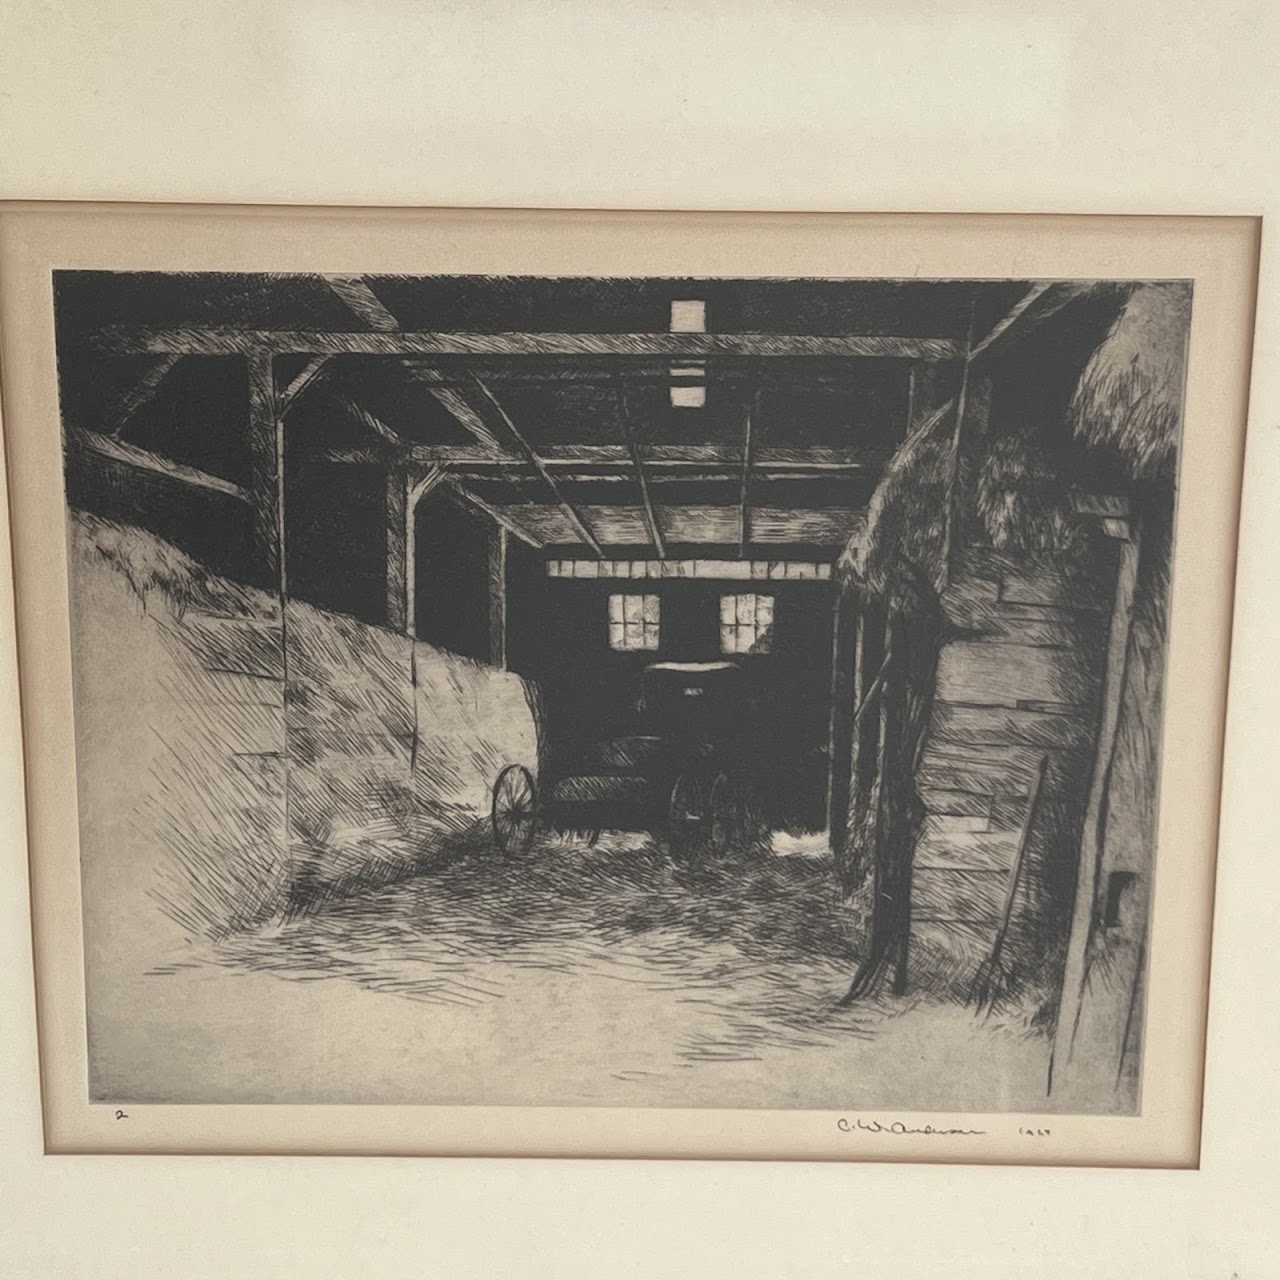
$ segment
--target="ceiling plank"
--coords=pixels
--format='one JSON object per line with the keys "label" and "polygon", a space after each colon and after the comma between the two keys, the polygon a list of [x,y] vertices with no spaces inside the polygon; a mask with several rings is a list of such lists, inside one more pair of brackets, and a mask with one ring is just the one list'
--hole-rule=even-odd
{"label": "ceiling plank", "polygon": [[322,278],[355,316],[370,328],[379,331],[394,331],[399,329],[399,322],[380,300],[362,275],[325,274]]}
{"label": "ceiling plank", "polygon": [[[802,544],[841,547],[865,526],[865,512],[859,508],[798,508],[764,506],[753,508],[753,545]],[[738,545],[740,509],[737,505],[660,505],[656,506],[668,546],[684,544],[734,548]],[[583,512],[605,546],[636,547],[648,544],[644,512],[640,506],[585,506]],[[561,510],[553,505],[506,508],[508,514],[518,510],[521,524],[548,545],[570,545],[579,540]]]}
{"label": "ceiling plank", "polygon": [[95,350],[115,353],[197,355],[232,355],[254,350],[317,355],[356,354],[405,357],[454,355],[651,357],[701,359],[719,356],[816,356],[883,359],[942,360],[963,358],[965,344],[950,338],[879,335],[794,335],[755,333],[536,333],[410,332],[384,328],[377,332],[244,330],[192,327],[158,329],[102,328],[87,336],[87,343]]}

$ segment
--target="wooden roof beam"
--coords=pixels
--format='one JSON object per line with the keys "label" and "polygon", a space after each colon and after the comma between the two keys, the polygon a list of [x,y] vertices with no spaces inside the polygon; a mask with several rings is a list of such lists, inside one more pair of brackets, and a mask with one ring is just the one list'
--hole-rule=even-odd
{"label": "wooden roof beam", "polygon": [[481,499],[454,478],[446,477],[441,482],[441,487],[446,487],[462,501],[485,514],[497,524],[530,546],[540,549],[546,544],[509,516],[504,510]]}
{"label": "wooden roof beam", "polygon": [[249,493],[245,488],[230,481],[100,433],[72,429],[68,434],[68,444],[109,459],[186,485],[248,501]]}
{"label": "wooden roof beam", "polygon": [[328,369],[330,357],[318,356],[308,360],[306,364],[281,392],[278,397],[278,412],[283,414],[309,386],[314,385]]}
{"label": "wooden roof beam", "polygon": [[[755,449],[752,460],[756,469],[771,468],[816,473],[880,472],[890,456],[872,456],[854,447],[798,446],[790,448]],[[645,468],[673,469],[706,466],[730,468],[737,476],[742,457],[740,448],[711,444],[690,445],[647,445],[644,454]],[[492,451],[466,445],[405,444],[408,460],[424,465],[440,463],[454,467],[499,467],[528,465],[525,458],[511,450]],[[632,459],[625,444],[567,444],[544,447],[538,454],[543,465],[554,470],[592,466],[628,466]],[[359,450],[337,450],[331,460],[357,462],[364,460]]]}
{"label": "wooden roof beam", "polygon": [[603,549],[575,506],[566,498],[559,485],[542,460],[485,384],[477,380],[476,388],[491,404],[516,442],[528,463],[532,465],[545,482],[578,535],[599,557],[603,558]]}
{"label": "wooden roof beam", "polygon": [[480,415],[456,389],[439,386],[426,386],[427,390],[475,440],[480,446],[498,455],[506,452]]}
{"label": "wooden roof beam", "polygon": [[349,415],[384,442],[398,449],[405,449],[409,443],[392,428],[375,415],[344,395],[339,394],[334,397]]}
{"label": "wooden roof beam", "polygon": [[616,390],[620,416],[626,440],[626,445],[640,490],[647,528],[651,541],[660,560],[666,560],[665,541],[650,492],[648,476],[635,434],[626,400],[625,389],[620,384]]}
{"label": "wooden roof beam", "polygon": [[540,333],[416,332],[385,329],[373,332],[243,330],[207,327],[139,328],[106,327],[85,337],[93,350],[122,354],[231,355],[261,349],[277,354],[401,356],[607,356],[697,360],[712,357],[826,357],[925,360],[962,359],[965,344],[950,338],[879,335],[794,335],[755,333]]}
{"label": "wooden roof beam", "polygon": [[118,437],[133,415],[153,396],[181,358],[177,355],[167,355],[156,361],[128,388],[110,405],[100,425],[100,434],[113,438]]}
{"label": "wooden roof beam", "polygon": [[362,275],[325,274],[321,277],[355,316],[371,329],[378,331],[396,331],[400,327],[397,318],[385,307]]}

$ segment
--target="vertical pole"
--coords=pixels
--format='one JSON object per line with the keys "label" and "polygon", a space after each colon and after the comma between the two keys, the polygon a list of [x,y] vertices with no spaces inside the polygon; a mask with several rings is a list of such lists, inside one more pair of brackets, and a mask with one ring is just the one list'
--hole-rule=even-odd
{"label": "vertical pole", "polygon": [[409,481],[404,464],[393,462],[387,466],[385,515],[386,533],[386,620],[388,628],[401,634],[411,634],[413,626],[411,607],[412,588],[410,581],[411,556],[410,543],[412,533],[409,502]]}
{"label": "vertical pole", "polygon": [[829,734],[827,820],[831,848],[838,861],[842,861],[847,849],[849,810],[853,769],[853,717],[859,700],[857,680],[856,633],[857,605],[853,587],[837,580],[834,585],[831,699]]}
{"label": "vertical pole", "polygon": [[506,640],[507,618],[506,585],[508,531],[503,527],[494,525],[490,530],[488,575],[489,581],[489,612],[490,658],[492,665],[500,669],[506,669]]}
{"label": "vertical pole", "polygon": [[271,353],[255,350],[248,357],[249,423],[249,445],[251,460],[250,490],[253,524],[252,538],[255,564],[269,584],[278,589],[283,604],[287,583],[284,520],[284,421],[279,411]]}
{"label": "vertical pole", "polygon": [[1048,1091],[1052,1093],[1055,1075],[1070,1063],[1083,1005],[1084,989],[1087,981],[1089,945],[1093,935],[1098,882],[1105,845],[1106,812],[1115,757],[1126,676],[1140,549],[1139,532],[1135,521],[1126,540],[1121,543],[1112,615],[1110,623],[1097,747],[1081,838],[1074,905],[1068,938],[1063,980],[1048,1079]]}

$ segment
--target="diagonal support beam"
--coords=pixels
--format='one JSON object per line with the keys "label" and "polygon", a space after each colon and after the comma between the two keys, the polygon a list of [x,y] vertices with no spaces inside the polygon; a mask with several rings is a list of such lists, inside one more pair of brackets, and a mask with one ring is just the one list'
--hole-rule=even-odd
{"label": "diagonal support beam", "polygon": [[409,502],[412,507],[416,507],[417,503],[446,480],[447,472],[444,466],[438,464],[431,467],[418,479],[410,484],[409,493]]}
{"label": "diagonal support beam", "polygon": [[322,356],[310,358],[303,368],[281,392],[278,399],[279,410],[282,414],[288,410],[294,402],[307,388],[315,383],[327,370],[330,357]]}
{"label": "diagonal support beam", "polygon": [[603,549],[575,506],[566,498],[558,483],[543,461],[505,411],[498,400],[484,383],[477,379],[475,385],[480,392],[491,404],[518,445],[526,460],[536,471],[556,498],[557,502],[579,536],[599,558],[604,559]]}
{"label": "diagonal support beam", "polygon": [[546,544],[510,517],[505,511],[483,500],[452,478],[446,478],[443,482],[451,492],[464,502],[485,514],[497,524],[530,546],[539,549]]}
{"label": "diagonal support beam", "polygon": [[102,435],[117,438],[132,417],[156,392],[180,360],[181,356],[169,355],[163,357],[150,366],[143,375],[111,404],[100,425]]}
{"label": "diagonal support beam", "polygon": [[375,415],[344,395],[339,394],[334,397],[349,415],[386,443],[401,448],[408,444],[398,433]]}
{"label": "diagonal support beam", "polygon": [[650,491],[648,476],[634,431],[623,386],[618,386],[617,393],[620,416],[626,438],[626,443],[641,494],[646,524],[651,541],[660,560],[666,560],[665,542]]}
{"label": "diagonal support beam", "polygon": [[458,391],[452,388],[440,386],[427,386],[427,390],[439,404],[447,410],[453,417],[473,438],[482,447],[499,454],[506,452],[480,415],[463,397]]}
{"label": "diagonal support beam", "polygon": [[75,430],[68,433],[68,443],[100,456],[186,484],[209,491],[220,493],[245,501],[249,501],[249,492],[243,487],[225,479],[172,460],[155,453],[95,432]]}
{"label": "diagonal support beam", "polygon": [[370,328],[378,331],[389,332],[400,329],[399,322],[378,298],[363,276],[326,274],[322,277],[334,292],[356,317]]}

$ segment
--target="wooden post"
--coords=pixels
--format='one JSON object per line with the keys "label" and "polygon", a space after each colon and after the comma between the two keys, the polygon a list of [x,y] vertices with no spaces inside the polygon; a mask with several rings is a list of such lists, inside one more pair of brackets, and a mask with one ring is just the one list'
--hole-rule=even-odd
{"label": "wooden post", "polygon": [[859,698],[856,634],[857,616],[857,595],[855,589],[839,581],[834,584],[831,696],[828,769],[828,827],[830,846],[838,864],[842,864],[847,852],[849,813],[853,767],[854,714]]}
{"label": "wooden post", "polygon": [[1121,544],[1108,642],[1097,747],[1082,832],[1074,902],[1047,1086],[1052,1093],[1056,1077],[1070,1063],[1080,1020],[1087,977],[1088,954],[1094,931],[1099,876],[1104,852],[1107,808],[1125,686],[1140,550],[1139,531],[1135,520],[1127,528],[1128,536]]}
{"label": "wooden post", "polygon": [[287,590],[287,564],[284,521],[284,421],[279,411],[272,356],[269,352],[254,350],[247,356],[248,372],[249,414],[248,436],[251,459],[250,499],[253,523],[252,538],[255,566],[262,570],[266,582],[278,589],[282,604]]}
{"label": "wooden post", "polygon": [[507,617],[506,594],[507,552],[508,533],[505,528],[495,525],[490,529],[489,544],[489,612],[490,662],[497,668],[506,670],[506,637]]}
{"label": "wooden post", "polygon": [[409,500],[409,481],[403,464],[393,462],[387,466],[385,515],[386,529],[386,621],[388,628],[402,634],[412,635],[414,630],[413,537],[412,509]]}

